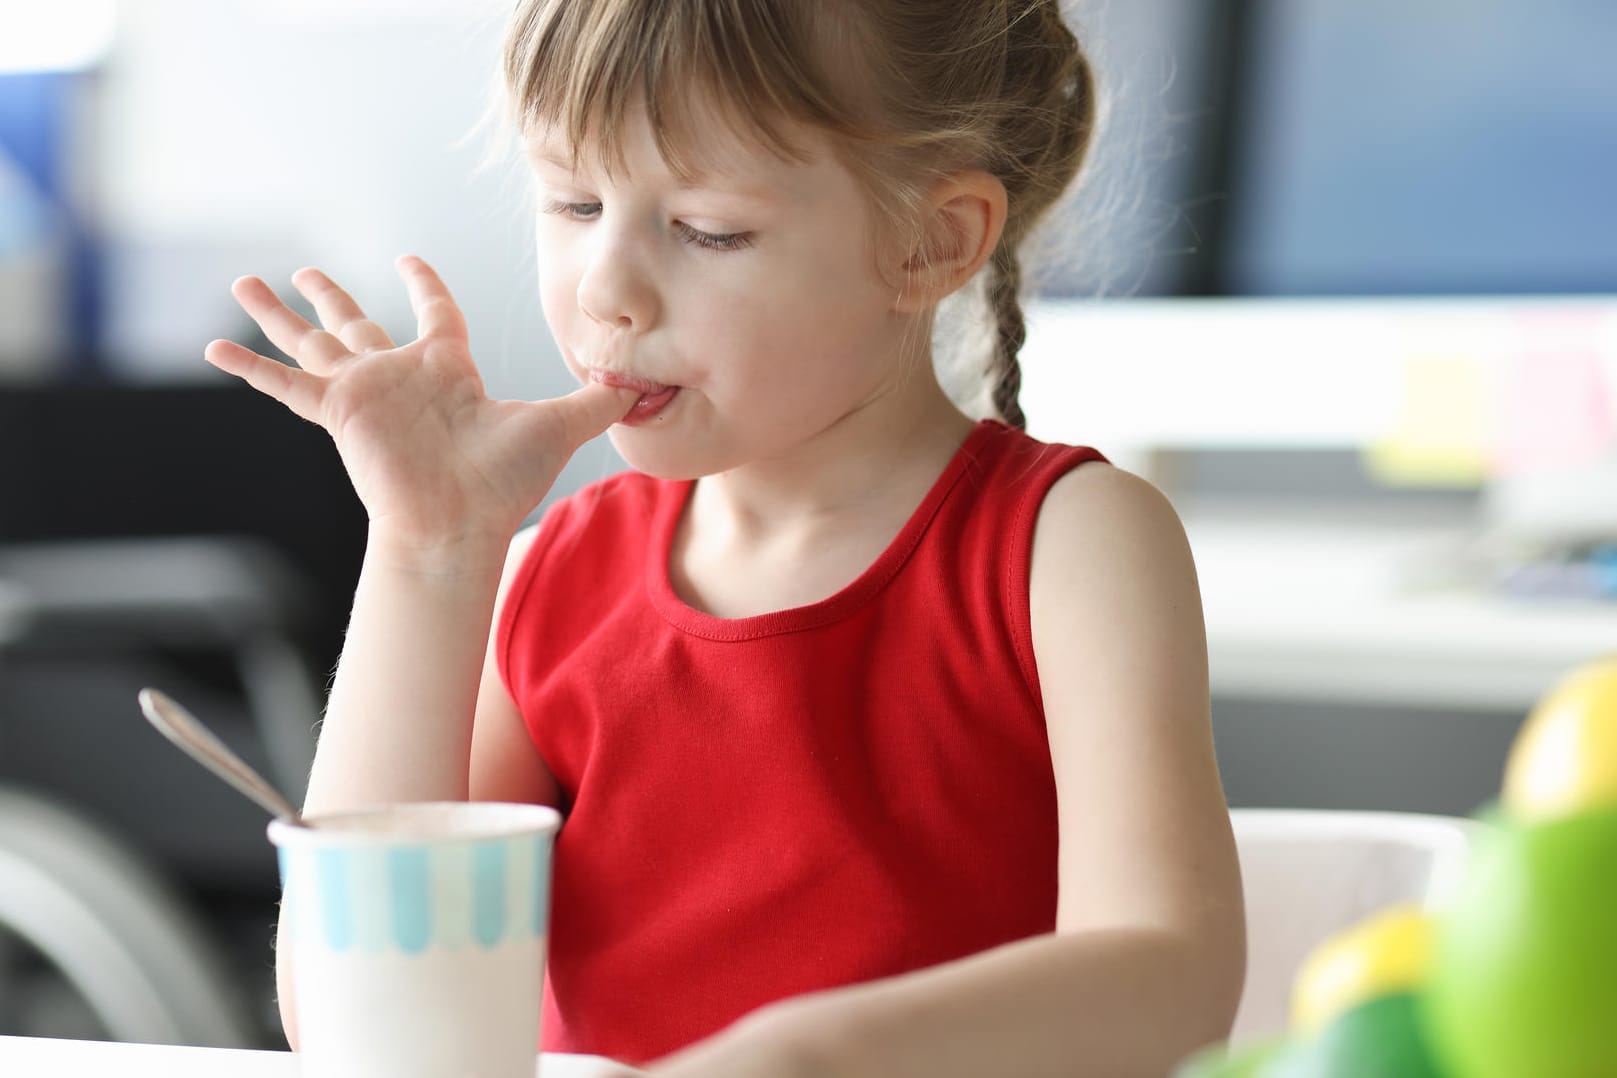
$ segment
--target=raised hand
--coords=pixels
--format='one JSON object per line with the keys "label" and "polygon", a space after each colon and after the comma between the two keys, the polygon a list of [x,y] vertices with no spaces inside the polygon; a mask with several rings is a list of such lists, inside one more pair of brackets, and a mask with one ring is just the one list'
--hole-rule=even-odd
{"label": "raised hand", "polygon": [[418,322],[418,339],[398,347],[344,290],[319,270],[305,269],[293,275],[294,287],[313,304],[324,329],[311,324],[290,308],[259,277],[240,277],[231,288],[236,299],[275,345],[297,364],[290,367],[225,339],[210,342],[204,355],[209,363],[239,378],[329,432],[371,521],[373,542],[380,537],[404,549],[430,554],[470,540],[508,540],[524,516],[541,500],[568,459],[583,444],[623,417],[638,397],[636,391],[591,384],[557,400],[496,402],[487,396],[470,352],[463,316],[440,277],[421,259],[406,256],[397,263]]}

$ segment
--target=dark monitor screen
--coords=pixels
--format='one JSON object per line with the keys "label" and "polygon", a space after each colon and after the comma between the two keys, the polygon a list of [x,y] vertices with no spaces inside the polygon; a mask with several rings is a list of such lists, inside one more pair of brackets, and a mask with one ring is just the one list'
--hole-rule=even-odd
{"label": "dark monitor screen", "polygon": [[1248,8],[1235,62],[1225,213],[1218,259],[1219,292],[1242,295],[1574,293],[1617,292],[1617,3],[1604,0],[1257,0]]}

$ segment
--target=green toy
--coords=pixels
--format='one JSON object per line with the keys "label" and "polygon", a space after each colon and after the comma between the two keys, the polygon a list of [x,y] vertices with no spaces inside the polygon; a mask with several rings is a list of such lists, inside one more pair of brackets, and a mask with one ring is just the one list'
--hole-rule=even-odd
{"label": "green toy", "polygon": [[1376,997],[1336,1018],[1312,1043],[1306,1042],[1296,1052],[1279,1058],[1270,1070],[1263,1072],[1262,1078],[1446,1078],[1434,1062],[1421,1024],[1419,995],[1406,992]]}
{"label": "green toy", "polygon": [[1507,825],[1478,839],[1466,888],[1440,925],[1425,1010],[1434,1045],[1456,1078],[1604,1078],[1617,1075],[1617,807],[1525,826]]}
{"label": "green toy", "polygon": [[1473,844],[1465,885],[1451,907],[1435,918],[1410,907],[1390,909],[1323,942],[1299,974],[1293,1000],[1299,1026],[1291,1035],[1240,1048],[1205,1050],[1183,1065],[1174,1078],[1617,1078],[1617,661],[1616,657],[1582,666],[1553,688],[1532,712],[1511,748],[1499,805],[1486,809]]}

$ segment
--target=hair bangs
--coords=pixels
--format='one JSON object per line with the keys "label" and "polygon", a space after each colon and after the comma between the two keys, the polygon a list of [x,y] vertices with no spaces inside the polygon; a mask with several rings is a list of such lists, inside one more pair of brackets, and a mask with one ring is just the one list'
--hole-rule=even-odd
{"label": "hair bangs", "polygon": [[[818,88],[827,82],[806,65],[819,52],[810,39],[814,29],[801,4],[746,0],[535,0],[519,11],[505,44],[504,69],[508,102],[522,132],[549,129],[560,133],[571,156],[586,150],[610,176],[626,169],[625,133],[630,112],[642,107],[662,159],[682,181],[724,170],[724,151],[737,142],[789,160],[806,161],[811,151],[796,129],[798,124],[852,135],[848,111],[826,98]],[[731,139],[712,138],[715,119]]]}

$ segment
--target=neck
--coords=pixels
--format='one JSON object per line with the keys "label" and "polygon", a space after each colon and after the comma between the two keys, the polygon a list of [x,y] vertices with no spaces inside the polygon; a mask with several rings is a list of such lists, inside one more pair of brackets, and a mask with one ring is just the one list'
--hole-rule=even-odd
{"label": "neck", "polygon": [[783,454],[698,480],[692,503],[693,514],[702,519],[702,532],[711,529],[745,542],[809,532],[857,517],[909,515],[975,425],[948,400],[927,361],[910,367],[907,376],[808,441]]}

